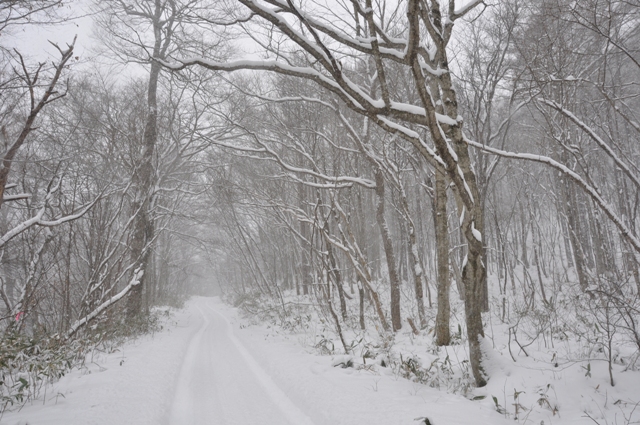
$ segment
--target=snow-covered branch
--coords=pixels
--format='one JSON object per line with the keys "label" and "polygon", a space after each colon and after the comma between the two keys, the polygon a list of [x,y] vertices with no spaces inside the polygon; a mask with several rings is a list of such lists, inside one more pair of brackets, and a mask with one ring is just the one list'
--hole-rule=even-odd
{"label": "snow-covered branch", "polygon": [[140,284],[140,280],[144,274],[144,270],[137,269],[128,285],[115,295],[104,302],[90,313],[81,319],[77,320],[70,328],[65,335],[68,339],[75,334],[80,328],[87,324],[112,305],[121,299],[134,287]]}
{"label": "snow-covered branch", "polygon": [[502,150],[480,144],[471,140],[467,140],[468,144],[483,151],[507,158],[517,159],[531,161],[545,164],[561,172],[572,179],[576,184],[584,190],[587,194],[602,210],[618,229],[623,237],[632,245],[638,254],[640,254],[640,241],[615,212],[611,206],[601,196],[597,190],[578,174],[566,166],[547,156],[525,153],[519,153]]}
{"label": "snow-covered branch", "polygon": [[640,189],[640,179],[613,150],[593,129],[581,120],[570,111],[553,101],[544,98],[539,101],[553,108],[567,117],[582,130],[607,154],[629,179],[633,181],[637,188]]}
{"label": "snow-covered branch", "polygon": [[[77,213],[65,216],[52,220],[45,220],[44,215],[48,206],[48,198],[45,202],[45,206],[44,204],[33,217],[20,223],[5,233],[0,239],[0,247],[2,247],[9,241],[26,230],[34,226],[52,227],[81,218],[89,209],[93,207],[100,197],[96,197],[92,202],[80,209]],[[49,192],[48,196],[53,192]]]}

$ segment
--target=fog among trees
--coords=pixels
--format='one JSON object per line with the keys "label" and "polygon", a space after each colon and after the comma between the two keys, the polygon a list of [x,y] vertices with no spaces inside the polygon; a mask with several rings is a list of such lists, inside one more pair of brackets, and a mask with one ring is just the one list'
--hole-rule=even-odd
{"label": "fog among trees", "polygon": [[[436,347],[462,346],[466,357],[458,359],[467,387],[483,387],[493,379],[485,360],[499,352],[515,362],[533,345],[544,346],[553,362],[603,360],[608,366],[608,385],[616,386],[616,364],[632,372],[640,365],[640,3],[635,0],[402,0],[105,0],[93,3],[94,35],[92,61],[76,57],[73,34],[53,41],[58,55],[40,63],[0,43],[0,298],[3,409],[36,395],[36,384],[56,377],[32,375],[34,385],[17,386],[28,361],[18,361],[20,351],[35,361],[38,349],[60,355],[59,374],[64,374],[64,362],[116,335],[145,331],[157,305],[180,305],[190,295],[218,295],[256,319],[299,331],[322,325],[332,353],[361,354],[357,340],[393,341],[394,335],[411,333]],[[54,28],[74,18],[73,1],[51,0],[0,0],[0,37],[36,24]],[[507,347],[490,343],[489,332],[509,341]]]}

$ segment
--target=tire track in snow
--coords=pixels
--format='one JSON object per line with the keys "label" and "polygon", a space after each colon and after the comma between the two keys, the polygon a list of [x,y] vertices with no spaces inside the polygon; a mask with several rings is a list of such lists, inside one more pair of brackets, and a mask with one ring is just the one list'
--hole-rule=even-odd
{"label": "tire track in snow", "polygon": [[291,400],[277,385],[258,363],[234,334],[232,325],[225,316],[218,312],[208,305],[205,306],[219,317],[225,324],[226,335],[234,345],[261,385],[274,403],[282,412],[291,423],[297,425],[314,425],[313,421],[291,401]]}
{"label": "tire track in snow", "polygon": [[202,318],[202,323],[190,340],[181,367],[171,408],[169,423],[173,425],[243,425],[253,423],[303,425],[314,425],[313,421],[293,403],[260,366],[234,333],[231,323],[203,299],[195,305]]}
{"label": "tire track in snow", "polygon": [[178,381],[171,410],[170,423],[177,425],[182,424],[186,425],[195,423],[193,418],[194,409],[192,405],[192,398],[189,391],[190,377],[191,373],[190,370],[192,366],[196,361],[197,352],[203,338],[204,333],[210,325],[210,321],[199,306],[196,306],[202,317],[203,323],[195,334],[191,337],[179,374]]}

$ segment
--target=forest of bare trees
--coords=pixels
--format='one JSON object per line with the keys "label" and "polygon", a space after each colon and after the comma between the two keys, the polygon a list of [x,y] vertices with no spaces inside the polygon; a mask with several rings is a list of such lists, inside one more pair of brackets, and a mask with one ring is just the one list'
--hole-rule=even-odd
{"label": "forest of bare trees", "polygon": [[[470,384],[482,388],[492,377],[482,362],[493,348],[485,337],[488,323],[500,324],[525,355],[528,341],[579,341],[609,363],[610,385],[616,385],[611,365],[619,360],[632,369],[640,366],[640,3],[635,0],[447,0],[215,0],[107,0],[94,4],[96,55],[110,62],[110,68],[76,58],[73,34],[55,41],[57,56],[38,64],[8,45],[0,45],[0,123],[2,147],[0,170],[0,312],[2,335],[0,366],[19,376],[18,350],[44,349],[65,354],[65,347],[91,346],[124,326],[142,326],[157,305],[178,304],[189,295],[219,293],[254,316],[263,314],[298,327],[305,320],[322,320],[336,342],[335,351],[354,352],[353,336],[371,332],[384,341],[403,331],[426,336],[437,346],[466,345]],[[0,36],[27,24],[54,26],[73,18],[60,0],[0,1]],[[0,392],[6,406],[29,389],[5,379]],[[140,71],[124,78],[111,70],[127,65]],[[632,347],[624,359],[616,356],[615,345]]]}

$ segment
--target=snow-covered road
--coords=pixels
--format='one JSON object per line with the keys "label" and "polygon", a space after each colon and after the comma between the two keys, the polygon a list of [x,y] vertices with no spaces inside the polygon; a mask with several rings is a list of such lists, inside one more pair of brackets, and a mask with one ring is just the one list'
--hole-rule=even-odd
{"label": "snow-covered road", "polygon": [[402,379],[386,367],[376,371],[334,367],[337,358],[315,354],[304,340],[309,334],[292,335],[267,325],[247,326],[236,310],[224,304],[217,298],[193,298],[173,319],[164,331],[127,343],[116,352],[99,355],[88,361],[86,369],[75,371],[47,390],[46,400],[27,405],[20,411],[6,413],[0,420],[1,425],[249,425],[417,425],[425,423],[421,418],[428,417],[433,425],[500,424],[512,423],[497,413],[491,400],[472,401]]}
{"label": "snow-covered road", "polygon": [[180,372],[171,411],[171,425],[197,424],[220,425],[241,425],[255,423],[271,424],[312,425],[313,423],[303,412],[298,409],[255,360],[234,334],[231,325],[226,318],[213,308],[211,300],[201,299],[197,302],[196,307],[200,314],[201,325],[189,344]]}

